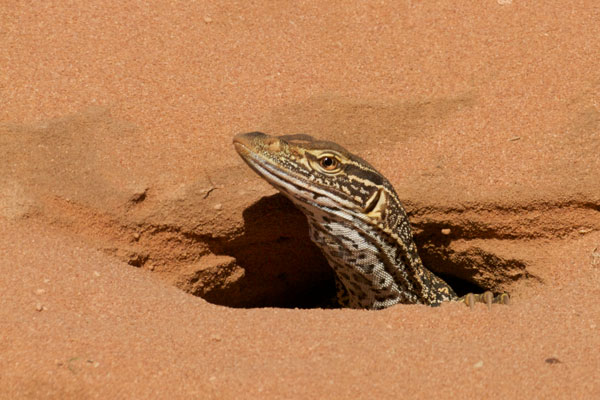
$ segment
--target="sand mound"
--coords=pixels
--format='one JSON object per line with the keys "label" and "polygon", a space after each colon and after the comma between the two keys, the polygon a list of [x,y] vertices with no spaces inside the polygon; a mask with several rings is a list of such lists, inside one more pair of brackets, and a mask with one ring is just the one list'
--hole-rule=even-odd
{"label": "sand mound", "polygon": [[[600,58],[598,10],[591,4],[540,7],[503,1],[480,5],[437,2],[426,5],[381,4],[332,6],[309,2],[259,6],[191,4],[140,7],[121,3],[69,8],[58,2],[34,7],[22,5],[0,10],[1,41],[0,117],[0,398],[167,397],[345,398],[462,396],[467,397],[597,397],[600,393],[600,309],[596,300],[600,294]],[[255,130],[278,134],[301,132],[338,142],[369,161],[391,180],[409,212],[424,263],[449,281],[461,293],[476,290],[510,291],[511,306],[487,308],[399,306],[380,312],[322,309],[334,290],[331,269],[308,237],[305,217],[244,165],[230,144],[234,133]]]}

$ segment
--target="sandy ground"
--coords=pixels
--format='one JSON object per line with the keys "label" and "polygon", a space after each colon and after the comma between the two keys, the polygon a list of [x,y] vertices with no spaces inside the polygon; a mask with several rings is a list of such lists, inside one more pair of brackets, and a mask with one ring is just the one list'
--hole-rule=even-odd
{"label": "sandy ground", "polygon": [[[600,48],[600,7],[593,1],[557,2],[541,5],[505,0],[480,2],[361,2],[326,5],[322,2],[185,2],[69,4],[63,2],[17,3],[0,7],[0,398],[430,398],[440,395],[465,398],[600,398]],[[455,303],[436,308],[402,305],[376,312],[320,308],[333,290],[331,270],[309,239],[302,214],[245,166],[230,143],[235,133],[256,130],[277,134],[304,132],[339,143],[371,162],[393,183],[409,211],[423,261],[460,290],[510,291],[512,305],[468,308]]]}

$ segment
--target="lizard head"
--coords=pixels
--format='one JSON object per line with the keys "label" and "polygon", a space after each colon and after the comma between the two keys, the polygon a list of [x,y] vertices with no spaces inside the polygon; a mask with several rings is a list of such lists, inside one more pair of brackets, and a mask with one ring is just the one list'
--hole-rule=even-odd
{"label": "lizard head", "polygon": [[393,189],[389,182],[367,162],[336,143],[318,140],[308,135],[302,134],[279,136],[272,136],[259,132],[253,132],[236,135],[233,142],[238,153],[252,169],[297,204],[302,203],[311,208],[317,206],[333,210],[340,209],[381,221],[385,212],[389,194]]}

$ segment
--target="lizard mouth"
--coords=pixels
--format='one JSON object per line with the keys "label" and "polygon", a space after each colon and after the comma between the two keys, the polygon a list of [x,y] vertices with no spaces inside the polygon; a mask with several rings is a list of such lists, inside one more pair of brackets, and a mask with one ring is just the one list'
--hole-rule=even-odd
{"label": "lizard mouth", "polygon": [[245,159],[245,157],[251,153],[251,152],[247,145],[243,142],[236,136],[235,138],[234,136],[233,143],[234,147],[240,156]]}
{"label": "lizard mouth", "polygon": [[234,147],[236,151],[245,162],[251,167],[253,166],[248,162],[248,160],[251,156],[251,151],[244,145],[240,143],[235,143],[234,141]]}

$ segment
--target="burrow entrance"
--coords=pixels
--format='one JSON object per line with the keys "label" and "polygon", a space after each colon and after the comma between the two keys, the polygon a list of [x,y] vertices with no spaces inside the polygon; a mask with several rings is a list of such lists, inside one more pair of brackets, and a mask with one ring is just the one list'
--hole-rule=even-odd
{"label": "burrow entrance", "polygon": [[[279,193],[259,200],[243,212],[244,231],[232,239],[201,237],[185,234],[190,250],[203,244],[211,250],[183,268],[175,283],[179,288],[215,304],[231,307],[331,308],[335,297],[335,286],[333,272],[318,248],[309,238],[306,218],[290,201]],[[425,265],[448,282],[460,296],[469,292],[478,293],[488,290],[499,293],[504,291],[517,280],[530,277],[527,271],[525,262],[515,259],[507,259],[480,248],[470,248],[458,252],[452,248],[453,239],[436,224],[424,222],[415,225],[415,239]]]}

